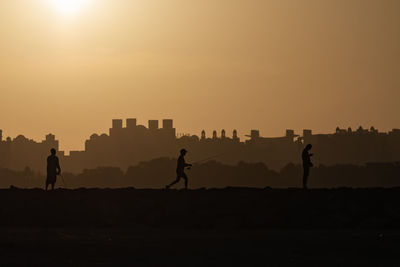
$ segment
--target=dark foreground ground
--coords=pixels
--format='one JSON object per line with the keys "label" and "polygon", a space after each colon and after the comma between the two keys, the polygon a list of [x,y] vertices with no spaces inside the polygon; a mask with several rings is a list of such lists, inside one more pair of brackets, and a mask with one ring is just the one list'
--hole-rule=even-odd
{"label": "dark foreground ground", "polygon": [[198,190],[180,191],[120,189],[110,190],[85,189],[75,190],[57,190],[53,193],[40,190],[0,190],[0,265],[75,266],[269,266],[400,266],[400,188],[386,189],[344,189],[322,190],[226,188],[217,190]]}

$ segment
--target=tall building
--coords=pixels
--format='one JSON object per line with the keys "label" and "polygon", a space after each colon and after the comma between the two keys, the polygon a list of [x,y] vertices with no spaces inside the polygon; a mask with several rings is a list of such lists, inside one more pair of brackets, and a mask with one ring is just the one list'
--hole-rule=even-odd
{"label": "tall building", "polygon": [[163,122],[163,129],[173,129],[173,120],[171,119],[164,119]]}
{"label": "tall building", "polygon": [[112,122],[112,128],[115,129],[122,129],[123,127],[123,120],[121,119],[113,119]]}
{"label": "tall building", "polygon": [[159,127],[159,121],[157,120],[149,120],[148,123],[148,128],[151,130],[157,130]]}
{"label": "tall building", "polygon": [[127,119],[126,120],[126,127],[130,129],[132,129],[136,127],[137,125],[137,119],[135,118],[129,118]]}

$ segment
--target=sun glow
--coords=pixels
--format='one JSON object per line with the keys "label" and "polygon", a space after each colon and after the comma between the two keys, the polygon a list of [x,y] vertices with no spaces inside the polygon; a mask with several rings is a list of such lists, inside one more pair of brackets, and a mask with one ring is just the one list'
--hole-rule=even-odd
{"label": "sun glow", "polygon": [[52,7],[59,13],[64,16],[72,17],[76,15],[84,9],[92,0],[47,0]]}

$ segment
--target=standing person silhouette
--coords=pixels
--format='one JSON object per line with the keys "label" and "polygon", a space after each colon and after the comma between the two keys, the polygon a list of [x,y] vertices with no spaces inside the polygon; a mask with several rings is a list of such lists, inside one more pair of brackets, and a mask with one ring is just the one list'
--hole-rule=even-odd
{"label": "standing person silhouette", "polygon": [[61,170],[58,157],[56,155],[56,151],[53,147],[51,150],[51,154],[47,159],[47,171],[46,188],[46,192],[48,189],[48,185],[51,184],[52,190],[54,190],[54,186],[56,182],[57,176],[58,175],[60,175],[61,171]]}
{"label": "standing person silhouette", "polygon": [[186,155],[187,151],[186,149],[181,149],[180,151],[180,155],[177,162],[177,170],[176,168],[177,177],[175,181],[174,181],[170,184],[166,186],[166,189],[168,189],[173,185],[179,182],[182,177],[185,181],[185,189],[189,188],[188,187],[188,178],[184,171],[186,167],[191,167],[192,165],[185,162],[184,156]]}
{"label": "standing person silhouette", "polygon": [[303,169],[303,188],[306,189],[307,189],[307,185],[310,169],[313,165],[311,161],[311,156],[313,156],[314,155],[308,152],[311,150],[312,146],[311,144],[308,144],[304,149],[302,153]]}

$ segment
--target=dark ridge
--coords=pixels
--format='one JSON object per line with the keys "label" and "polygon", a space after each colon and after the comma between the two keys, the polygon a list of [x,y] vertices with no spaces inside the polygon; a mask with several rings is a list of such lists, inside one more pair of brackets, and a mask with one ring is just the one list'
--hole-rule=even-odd
{"label": "dark ridge", "polygon": [[0,190],[1,213],[0,227],[101,227],[136,227],[188,229],[351,229],[400,229],[400,188],[374,188],[352,189],[348,188],[303,190],[295,188],[287,189],[266,189],[228,187],[224,189],[169,190],[122,188],[118,189],[83,189],[69,190],[61,189],[46,192],[41,189],[14,189]]}

